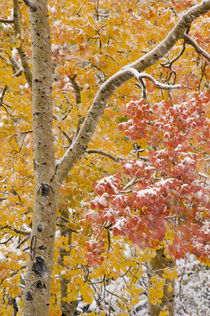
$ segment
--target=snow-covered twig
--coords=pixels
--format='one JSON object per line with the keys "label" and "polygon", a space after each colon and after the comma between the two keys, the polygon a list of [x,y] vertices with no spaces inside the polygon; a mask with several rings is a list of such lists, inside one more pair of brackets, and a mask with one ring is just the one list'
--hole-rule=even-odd
{"label": "snow-covered twig", "polygon": [[203,49],[192,39],[186,34],[184,34],[183,37],[186,43],[191,45],[192,46],[193,46],[197,53],[202,55],[203,56],[209,61],[210,61],[210,55]]}
{"label": "snow-covered twig", "polygon": [[134,68],[125,67],[126,70],[131,72],[138,81],[142,84],[142,82],[140,80],[144,78],[147,79],[151,80],[155,85],[157,88],[162,89],[167,89],[165,90],[174,89],[180,89],[181,87],[181,85],[180,84],[172,85],[165,84],[158,81],[150,75],[145,73],[140,73]]}
{"label": "snow-covered twig", "polygon": [[9,24],[14,23],[14,19],[0,19],[0,23],[2,23]]}
{"label": "snow-covered twig", "polygon": [[123,189],[121,192],[121,193],[125,193],[126,190],[133,185],[137,183],[137,177],[134,177]]}

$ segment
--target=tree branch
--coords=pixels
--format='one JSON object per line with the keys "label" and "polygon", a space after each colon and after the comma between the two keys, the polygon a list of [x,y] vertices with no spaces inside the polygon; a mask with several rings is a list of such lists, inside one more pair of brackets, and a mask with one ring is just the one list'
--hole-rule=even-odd
{"label": "tree branch", "polygon": [[62,130],[60,126],[58,126],[58,128],[60,131],[65,137],[70,145],[72,144],[72,140],[70,136],[64,131]]}
{"label": "tree branch", "polygon": [[4,245],[8,243],[9,241],[13,239],[14,236],[10,236],[8,239],[2,242],[0,242],[0,245]]}
{"label": "tree branch", "polygon": [[81,95],[80,90],[81,92],[81,86],[80,88],[76,81],[76,75],[73,76],[75,77],[72,77],[68,76],[69,80],[70,80],[72,85],[75,92],[76,99],[76,103],[77,105],[81,103]]}
{"label": "tree branch", "polygon": [[183,46],[181,50],[178,54],[178,55],[174,57],[171,61],[168,61],[164,63],[161,63],[162,66],[166,68],[169,68],[171,71],[172,64],[176,61],[181,57],[185,50],[185,42],[183,42]]}
{"label": "tree branch", "polygon": [[189,9],[181,18],[176,25],[161,43],[151,51],[133,63],[122,69],[106,81],[100,88],[98,92],[83,124],[78,135],[62,158],[58,161],[55,174],[53,178],[57,183],[61,183],[69,172],[84,153],[91,138],[95,130],[99,120],[103,113],[106,105],[108,101],[116,89],[134,76],[129,70],[129,68],[135,68],[139,73],[144,71],[162,58],[176,43],[179,39],[183,38],[184,33],[185,33],[190,25],[196,18],[205,13],[210,9],[210,0],[207,0]]}
{"label": "tree branch", "polygon": [[10,24],[14,23],[14,19],[0,19],[0,23]]}
{"label": "tree branch", "polygon": [[183,37],[186,43],[191,45],[192,46],[193,46],[197,53],[202,55],[203,56],[209,61],[210,61],[210,55],[203,49],[192,39],[186,34],[184,34]]}
{"label": "tree branch", "polygon": [[134,76],[140,83],[142,88],[142,95],[143,99],[146,99],[147,95],[146,90],[146,86],[143,79],[144,78],[151,80],[155,85],[157,88],[162,89],[170,90],[171,89],[177,89],[181,88],[181,85],[177,84],[178,85],[172,85],[164,84],[158,81],[150,75],[144,73],[140,73],[134,68],[127,67],[123,68],[131,72]]}
{"label": "tree branch", "polygon": [[13,228],[9,225],[7,225],[3,227],[0,227],[0,230],[7,229],[11,230],[9,231],[16,232],[18,234],[20,234],[26,236],[30,236],[30,232],[22,231],[18,229],[14,228]]}
{"label": "tree branch", "polygon": [[[16,48],[20,57],[26,80],[29,86],[32,87],[32,74],[31,69],[28,62],[27,57],[23,49],[22,44],[20,46]],[[21,34],[20,16],[19,7],[19,2],[18,0],[14,0],[14,24],[15,36],[20,38]]]}
{"label": "tree branch", "polygon": [[1,94],[0,99],[0,107],[3,103],[4,97],[6,93],[8,87],[6,86],[8,85],[5,85]]}
{"label": "tree branch", "polygon": [[116,162],[118,162],[124,160],[123,158],[117,157],[117,158],[112,155],[101,150],[94,149],[93,149],[86,150],[86,153],[91,154],[97,154],[102,155],[115,161]]}

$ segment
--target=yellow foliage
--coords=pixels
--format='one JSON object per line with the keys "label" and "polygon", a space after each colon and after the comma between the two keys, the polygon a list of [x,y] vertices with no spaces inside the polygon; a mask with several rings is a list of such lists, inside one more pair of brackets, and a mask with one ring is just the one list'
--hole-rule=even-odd
{"label": "yellow foliage", "polygon": [[173,291],[173,288],[171,282],[168,287],[168,291],[171,292]]}
{"label": "yellow foliage", "polygon": [[84,282],[80,287],[80,292],[85,303],[90,304],[92,303],[93,299],[94,291],[88,284]]}
{"label": "yellow foliage", "polygon": [[148,291],[148,295],[149,299],[153,305],[160,305],[161,303],[164,292],[164,288],[165,280],[161,278],[160,279],[158,275],[155,275],[151,277],[151,282],[152,282]]}
{"label": "yellow foliage", "polygon": [[163,310],[165,311],[161,311],[159,315],[160,316],[166,316],[170,315],[169,311],[167,310]]}
{"label": "yellow foliage", "polygon": [[164,274],[163,272],[162,276],[164,279],[168,279],[172,281],[173,280],[178,277],[176,267],[172,268],[165,268],[164,270]]}

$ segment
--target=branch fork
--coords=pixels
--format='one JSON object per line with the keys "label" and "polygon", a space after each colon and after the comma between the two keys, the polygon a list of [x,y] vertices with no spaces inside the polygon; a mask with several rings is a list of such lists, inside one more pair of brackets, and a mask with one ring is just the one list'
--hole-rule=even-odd
{"label": "branch fork", "polygon": [[140,73],[137,69],[127,66],[128,67],[123,67],[122,71],[126,71],[130,73],[138,80],[141,85],[142,89],[142,96],[145,100],[147,96],[146,87],[145,83],[143,79],[148,79],[153,82],[156,87],[160,89],[170,90],[173,89],[180,89],[181,87],[181,85],[180,84],[170,85],[162,83],[158,81],[150,75],[143,72],[144,73]]}

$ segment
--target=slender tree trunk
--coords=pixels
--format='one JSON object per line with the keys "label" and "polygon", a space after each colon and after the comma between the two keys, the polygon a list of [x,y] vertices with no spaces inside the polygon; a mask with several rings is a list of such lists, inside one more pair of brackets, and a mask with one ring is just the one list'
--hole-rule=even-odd
{"label": "slender tree trunk", "polygon": [[58,192],[58,185],[52,181],[55,170],[55,162],[52,131],[52,102],[51,98],[52,88],[52,71],[50,30],[48,20],[47,0],[40,0],[38,1],[30,1],[36,5],[36,10],[30,9],[30,14],[32,45],[33,71],[32,92],[33,124],[34,158],[35,182],[34,211],[31,235],[30,254],[28,268],[26,278],[26,282],[24,308],[24,316],[49,316],[50,289],[52,268],[53,263],[54,241],[56,225]]}
{"label": "slender tree trunk", "polygon": [[[168,316],[174,316],[174,280],[171,281],[170,279],[165,279],[165,283],[163,287],[163,295],[162,300],[160,306],[159,304],[155,305],[148,298],[148,315],[155,316],[159,316],[161,311],[168,311]],[[160,278],[158,279],[163,279],[164,268],[165,269],[169,269],[174,270],[175,268],[175,260],[171,259],[165,257],[164,253],[164,249],[162,248],[163,249],[158,249],[156,252],[156,256],[151,260],[150,265],[148,272],[150,279],[149,286],[153,286],[151,280],[152,276],[156,275]]]}
{"label": "slender tree trunk", "polygon": [[[62,316],[73,316],[76,310],[78,303],[77,301],[66,302],[64,299],[68,297],[67,286],[70,281],[71,280],[66,280],[61,274],[60,276],[60,286],[61,302],[61,306]],[[69,238],[68,239],[68,246],[71,247],[72,237],[72,233],[66,225],[64,218],[67,220],[69,219],[68,212],[67,210],[62,209],[60,210],[61,214],[60,232],[61,236]],[[60,247],[60,251],[59,264],[64,267],[64,256],[70,256],[70,251],[66,251],[65,249],[61,248]]]}

